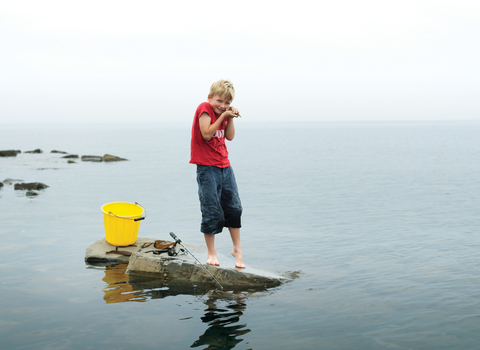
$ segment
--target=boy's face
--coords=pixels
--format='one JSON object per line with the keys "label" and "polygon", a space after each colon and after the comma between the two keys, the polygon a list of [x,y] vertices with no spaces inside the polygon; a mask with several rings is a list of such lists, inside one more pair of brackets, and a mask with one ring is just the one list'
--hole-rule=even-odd
{"label": "boy's face", "polygon": [[208,95],[208,101],[216,114],[221,114],[230,108],[231,101],[227,100],[225,96],[220,96],[216,95],[212,96]]}

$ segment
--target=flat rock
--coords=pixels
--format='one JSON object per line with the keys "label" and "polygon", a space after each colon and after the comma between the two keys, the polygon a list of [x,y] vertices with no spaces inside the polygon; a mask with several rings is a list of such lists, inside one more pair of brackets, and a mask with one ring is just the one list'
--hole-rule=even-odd
{"label": "flat rock", "polygon": [[[117,250],[131,252],[131,256],[116,254],[106,254],[107,251],[114,251],[117,247],[110,245],[104,238],[87,247],[85,259],[86,263],[113,262],[129,262],[127,270],[128,274],[166,280],[198,282],[203,283],[215,283],[210,274],[202,268],[190,254],[180,253],[176,256],[172,257],[166,253],[155,255],[149,251],[153,250],[152,246],[140,249],[144,242],[152,242],[156,240],[152,238],[137,238],[136,247],[119,247]],[[234,261],[219,254],[219,260],[224,261],[224,265],[231,264],[232,268],[202,265],[224,286],[276,287],[288,279],[272,273],[249,267],[245,269],[234,269]],[[207,253],[206,247],[198,245],[188,245],[184,243],[188,250],[198,258],[202,260],[206,259]],[[177,252],[182,247],[177,245]]]}
{"label": "flat rock", "polygon": [[68,152],[61,151],[57,150],[52,150],[51,153],[66,154],[68,154]]}
{"label": "flat rock", "polygon": [[22,153],[20,151],[16,150],[4,150],[0,151],[0,157],[16,157],[18,153]]}
{"label": "flat rock", "polygon": [[107,162],[118,161],[127,161],[127,159],[118,157],[113,155],[107,154],[106,153],[103,157],[103,161]]}
{"label": "flat rock", "polygon": [[103,160],[104,159],[100,156],[85,155],[81,157],[81,160],[84,161],[98,162],[102,162]]}
{"label": "flat rock", "polygon": [[25,153],[29,153],[40,154],[44,152],[40,149],[35,149],[35,150],[23,152]]}
{"label": "flat rock", "polygon": [[6,178],[6,179],[2,181],[5,185],[11,185],[15,183],[21,182],[24,181],[20,179],[16,179]]}
{"label": "flat rock", "polygon": [[71,159],[75,159],[79,158],[79,156],[74,154],[71,154],[64,156],[61,158]]}
{"label": "flat rock", "polygon": [[33,183],[15,183],[14,188],[16,190],[39,190],[44,189],[50,187],[42,183],[37,182]]}

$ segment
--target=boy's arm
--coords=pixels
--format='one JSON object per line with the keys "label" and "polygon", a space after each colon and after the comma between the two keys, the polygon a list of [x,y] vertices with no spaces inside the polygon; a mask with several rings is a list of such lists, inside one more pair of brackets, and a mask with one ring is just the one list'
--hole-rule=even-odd
{"label": "boy's arm", "polygon": [[225,130],[225,138],[230,141],[232,141],[235,135],[235,128],[233,120],[233,118],[229,118],[226,123]]}
{"label": "boy's arm", "polygon": [[[213,136],[216,132],[222,122],[226,118],[232,118],[238,116],[231,111],[226,111],[221,114],[213,124],[211,124],[211,117],[206,113],[202,113],[199,119],[199,125],[202,136],[205,141],[209,141]],[[234,138],[227,138],[227,131],[228,129],[226,125],[226,129],[225,131],[227,140],[230,140]],[[233,126],[233,135],[234,135],[235,131]],[[227,125],[231,123],[228,121]]]}
{"label": "boy's arm", "polygon": [[228,118],[225,128],[225,138],[230,141],[234,140],[235,134],[235,128],[233,120],[233,118],[236,118],[240,116],[238,109],[234,108],[235,107],[230,107],[229,111],[234,115]]}

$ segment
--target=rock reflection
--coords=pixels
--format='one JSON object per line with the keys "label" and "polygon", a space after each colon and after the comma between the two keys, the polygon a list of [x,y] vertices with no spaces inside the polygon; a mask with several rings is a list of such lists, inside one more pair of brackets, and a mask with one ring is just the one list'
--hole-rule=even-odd
{"label": "rock reflection", "polygon": [[114,265],[105,267],[105,276],[102,280],[109,286],[103,289],[105,294],[104,299],[106,303],[135,302],[145,302],[147,299],[141,295],[142,290],[134,290],[133,286],[129,282],[129,277],[126,273],[128,263],[121,263]]}
{"label": "rock reflection", "polygon": [[[227,301],[217,296],[210,296],[205,302],[207,308],[204,316],[200,319],[209,325],[208,329],[200,336],[198,340],[193,343],[191,347],[208,346],[203,349],[215,350],[224,350],[233,349],[239,343],[244,340],[238,337],[247,333],[251,330],[246,328],[247,324],[239,324],[240,318],[247,307],[244,299],[240,297],[240,294],[231,294],[227,297],[232,300]],[[222,307],[220,306],[226,303],[226,306]]]}
{"label": "rock reflection", "polygon": [[250,332],[246,324],[241,324],[240,319],[246,309],[245,299],[249,296],[258,292],[264,292],[268,288],[248,288],[236,286],[227,291],[216,290],[211,283],[193,283],[189,281],[169,281],[149,276],[126,274],[128,263],[106,264],[96,263],[87,268],[104,267],[105,276],[102,280],[109,286],[103,289],[105,303],[136,302],[144,302],[150,299],[159,299],[179,295],[196,295],[201,297],[207,307],[201,321],[209,325],[207,329],[191,346],[193,348],[202,346],[207,350],[226,350],[233,349],[239,343],[244,340],[240,337]]}

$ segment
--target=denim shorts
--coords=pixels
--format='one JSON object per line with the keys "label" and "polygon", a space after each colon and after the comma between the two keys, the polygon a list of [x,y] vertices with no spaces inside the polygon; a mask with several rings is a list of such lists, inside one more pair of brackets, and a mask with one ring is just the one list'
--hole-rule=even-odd
{"label": "denim shorts", "polygon": [[202,215],[201,232],[205,234],[217,234],[223,231],[223,227],[241,228],[241,223],[242,207],[233,170],[231,167],[221,168],[213,166],[197,165],[197,175],[198,191]]}

